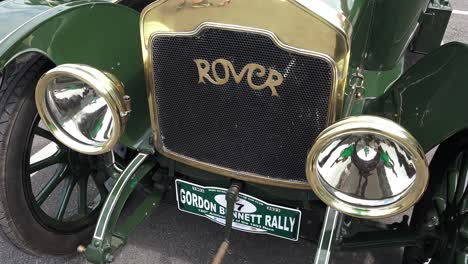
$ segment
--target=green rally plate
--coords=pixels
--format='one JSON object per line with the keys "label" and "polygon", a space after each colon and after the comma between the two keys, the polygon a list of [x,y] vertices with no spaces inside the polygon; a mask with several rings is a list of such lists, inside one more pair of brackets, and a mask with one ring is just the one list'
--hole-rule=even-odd
{"label": "green rally plate", "polygon": [[[299,210],[271,204],[246,194],[240,193],[239,198],[235,205],[233,228],[242,231],[261,234],[266,234],[296,241],[298,240],[301,218],[301,211]],[[206,187],[181,180],[176,180],[176,185],[177,201],[179,210],[196,215],[205,217],[221,225],[225,225],[226,203],[225,196],[227,189],[215,187]]]}

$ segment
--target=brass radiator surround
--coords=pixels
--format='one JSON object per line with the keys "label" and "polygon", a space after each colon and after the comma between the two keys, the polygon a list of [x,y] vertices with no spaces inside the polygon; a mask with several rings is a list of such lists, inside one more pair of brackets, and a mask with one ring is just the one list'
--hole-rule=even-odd
{"label": "brass radiator surround", "polygon": [[[234,0],[223,5],[213,4],[209,6],[202,6],[192,7],[190,1],[160,0],[153,3],[144,9],[141,16],[140,27],[148,95],[155,148],[162,154],[179,162],[201,169],[225,176],[256,183],[299,189],[310,189],[308,182],[286,180],[267,177],[253,173],[238,171],[208,163],[203,162],[172,152],[164,147],[160,135],[154,82],[151,44],[153,39],[158,36],[189,36],[194,35],[206,28],[220,28],[229,30],[253,32],[267,36],[279,47],[285,50],[317,57],[324,59],[332,65],[334,78],[328,110],[328,125],[332,124],[342,109],[349,57],[351,28],[347,19],[337,12],[318,0],[305,1],[303,0],[293,1],[271,0],[266,6],[263,0]],[[289,19],[285,21],[277,17],[281,15]]]}

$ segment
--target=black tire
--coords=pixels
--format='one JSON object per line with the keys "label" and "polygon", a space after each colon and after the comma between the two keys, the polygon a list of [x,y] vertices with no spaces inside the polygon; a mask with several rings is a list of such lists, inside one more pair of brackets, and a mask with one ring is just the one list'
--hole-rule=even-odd
{"label": "black tire", "polygon": [[456,239],[440,230],[446,230],[445,223],[447,222],[439,215],[436,222],[438,224],[433,227],[429,227],[429,223],[434,222],[433,217],[437,215],[433,198],[439,192],[441,187],[447,179],[446,173],[447,169],[457,158],[459,154],[468,151],[468,130],[455,135],[444,142],[439,146],[429,166],[430,180],[426,191],[420,201],[415,205],[412,216],[410,227],[419,232],[423,237],[433,232],[443,239],[437,239],[435,237],[427,237],[425,241],[418,247],[409,247],[405,248],[403,256],[403,264],[423,264],[431,257],[431,264],[450,264],[455,263],[454,257],[455,251],[447,247],[451,240]]}
{"label": "black tire", "polygon": [[27,253],[35,255],[64,255],[74,253],[78,245],[88,243],[92,235],[95,219],[88,225],[68,232],[64,230],[59,231],[49,228],[39,221],[33,212],[32,208],[25,191],[27,187],[23,176],[28,172],[29,160],[25,160],[25,153],[29,153],[29,144],[27,138],[37,119],[37,112],[34,97],[35,86],[41,75],[54,66],[49,60],[43,57],[34,55],[27,60],[20,62],[12,63],[5,69],[3,82],[0,88],[0,229],[5,237],[17,247]]}

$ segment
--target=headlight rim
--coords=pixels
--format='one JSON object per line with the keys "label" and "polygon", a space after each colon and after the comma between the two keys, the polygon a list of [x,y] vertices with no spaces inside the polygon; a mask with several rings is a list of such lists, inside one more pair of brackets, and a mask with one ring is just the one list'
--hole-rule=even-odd
{"label": "headlight rim", "polygon": [[[58,141],[71,149],[84,154],[93,155],[99,155],[111,151],[113,147],[117,144],[125,129],[126,120],[127,116],[122,116],[122,113],[127,113],[129,110],[124,100],[124,89],[123,85],[116,77],[109,73],[98,70],[90,66],[81,64],[62,64],[46,72],[39,80],[36,86],[35,99],[38,112],[42,120],[46,126]],[[58,125],[54,118],[49,112],[46,96],[49,83],[55,79],[64,76],[72,77],[84,82],[97,92],[96,93],[104,99],[111,112],[113,127],[109,140],[101,145],[92,145],[83,143],[78,141],[71,135],[64,131],[62,127]]]}
{"label": "headlight rim", "polygon": [[[388,119],[382,117],[366,115],[347,117],[346,118],[332,125],[326,129],[319,135],[309,151],[307,156],[306,173],[307,178],[310,185],[315,194],[326,204],[345,214],[356,217],[373,219],[389,217],[399,214],[407,210],[419,200],[425,191],[428,183],[429,176],[428,167],[424,152],[419,144],[416,140],[408,131],[398,124]],[[401,193],[401,199],[393,203],[384,206],[368,207],[353,205],[341,200],[331,194],[321,182],[320,176],[316,172],[316,162],[323,146],[335,138],[342,136],[358,133],[370,133],[368,132],[388,138],[398,143],[415,158],[414,162],[417,174],[414,182],[406,190]]]}

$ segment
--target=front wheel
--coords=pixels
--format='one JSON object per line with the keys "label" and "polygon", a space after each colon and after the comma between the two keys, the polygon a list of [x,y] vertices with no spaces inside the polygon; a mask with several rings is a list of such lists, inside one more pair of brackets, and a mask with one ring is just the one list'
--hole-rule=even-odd
{"label": "front wheel", "polygon": [[90,241],[95,222],[99,214],[99,210],[107,195],[105,184],[106,177],[101,170],[93,169],[93,157],[80,154],[69,149],[56,140],[41,122],[37,112],[34,97],[36,83],[40,76],[53,66],[45,57],[31,56],[28,60],[11,64],[5,68],[3,81],[0,87],[0,229],[6,238],[19,248],[28,253],[36,255],[63,255],[75,252],[78,245],[85,244]]}
{"label": "front wheel", "polygon": [[468,132],[463,132],[451,138],[440,145],[429,167],[430,175],[429,186],[423,197],[415,206],[411,222],[412,228],[418,230],[422,241],[418,247],[409,247],[405,249],[403,264],[421,264],[425,263],[436,264],[468,264]]}

